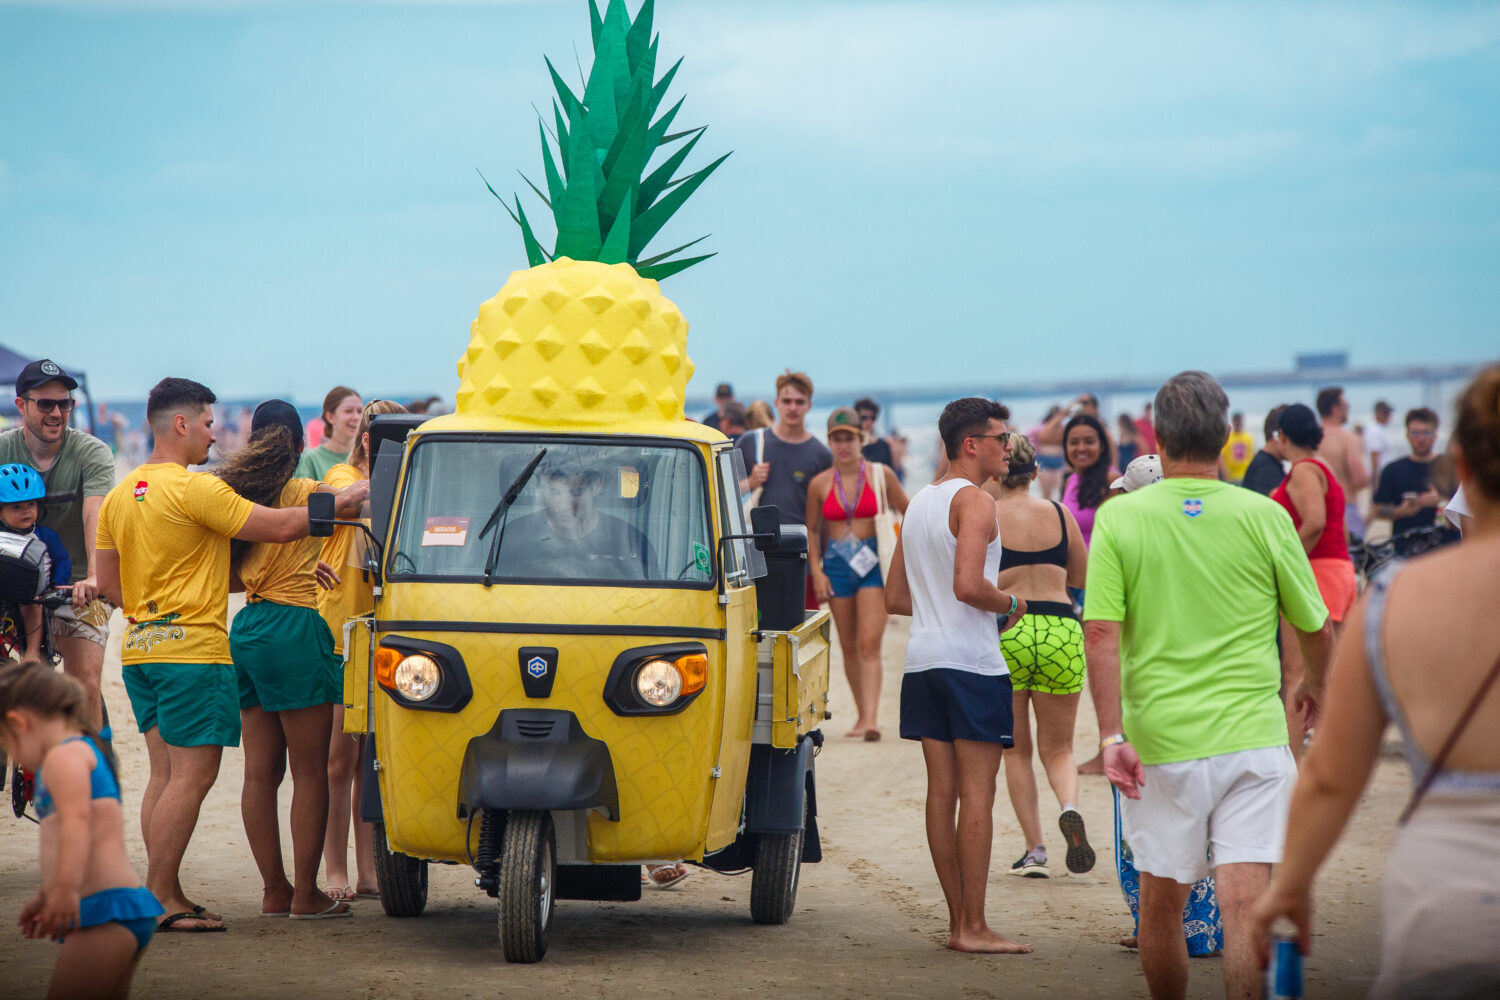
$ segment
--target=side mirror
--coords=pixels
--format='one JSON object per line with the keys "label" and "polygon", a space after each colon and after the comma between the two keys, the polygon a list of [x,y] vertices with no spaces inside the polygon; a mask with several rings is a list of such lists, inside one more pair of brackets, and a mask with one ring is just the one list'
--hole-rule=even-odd
{"label": "side mirror", "polygon": [[336,516],[335,509],[335,494],[326,492],[313,492],[308,497],[307,505],[309,526],[309,535],[313,537],[328,537],[334,533]]}
{"label": "side mirror", "polygon": [[754,507],[750,513],[751,525],[756,549],[764,552],[778,548],[781,543],[781,525],[779,508],[773,505]]}

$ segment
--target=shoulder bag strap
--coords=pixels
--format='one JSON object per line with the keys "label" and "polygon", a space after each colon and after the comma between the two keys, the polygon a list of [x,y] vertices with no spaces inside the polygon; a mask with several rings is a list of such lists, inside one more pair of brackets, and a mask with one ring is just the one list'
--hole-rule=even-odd
{"label": "shoulder bag strap", "polygon": [[885,513],[887,509],[885,477],[885,467],[882,463],[870,461],[869,466],[871,470],[870,475],[877,502],[877,514]]}
{"label": "shoulder bag strap", "polygon": [[1404,825],[1417,807],[1442,769],[1446,759],[1477,711],[1479,706],[1500,675],[1500,657],[1495,663],[1470,701],[1440,750],[1433,759],[1430,766],[1398,820],[1398,825]]}

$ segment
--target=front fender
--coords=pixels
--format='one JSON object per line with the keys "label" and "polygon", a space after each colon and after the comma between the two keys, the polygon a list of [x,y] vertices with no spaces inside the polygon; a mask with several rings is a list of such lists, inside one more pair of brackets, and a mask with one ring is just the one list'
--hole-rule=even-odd
{"label": "front fender", "polygon": [[459,818],[466,818],[477,810],[579,810],[600,808],[609,819],[618,821],[620,815],[616,777],[607,744],[586,734],[572,711],[532,709],[503,709],[491,731],[469,740],[461,767],[457,806]]}

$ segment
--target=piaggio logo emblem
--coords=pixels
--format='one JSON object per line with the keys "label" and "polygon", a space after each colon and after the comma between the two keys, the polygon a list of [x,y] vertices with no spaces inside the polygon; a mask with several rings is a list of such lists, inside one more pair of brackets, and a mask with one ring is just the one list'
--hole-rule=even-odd
{"label": "piaggio logo emblem", "polygon": [[147,482],[143,480],[137,483],[133,490],[134,499],[138,502],[143,502],[146,496],[149,487]]}
{"label": "piaggio logo emblem", "polygon": [[532,677],[539,678],[543,677],[547,673],[548,667],[547,661],[542,656],[535,656],[527,661],[526,670]]}

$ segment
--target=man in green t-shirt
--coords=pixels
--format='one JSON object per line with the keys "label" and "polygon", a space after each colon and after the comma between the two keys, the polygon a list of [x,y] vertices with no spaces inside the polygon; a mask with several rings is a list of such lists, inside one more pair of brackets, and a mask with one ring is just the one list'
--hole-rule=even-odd
{"label": "man in green t-shirt", "polygon": [[1192,884],[1213,869],[1224,922],[1224,972],[1228,997],[1250,997],[1258,990],[1259,952],[1250,935],[1249,906],[1269,883],[1270,866],[1280,860],[1289,799],[1296,776],[1280,692],[1281,674],[1275,639],[1280,615],[1296,629],[1307,667],[1295,699],[1313,718],[1332,648],[1332,630],[1305,553],[1286,511],[1270,499],[1218,480],[1218,458],[1228,436],[1228,401],[1221,387],[1204,372],[1185,372],[1169,380],[1155,396],[1155,428],[1166,478],[1147,489],[1111,499],[1099,509],[1092,539],[1084,620],[1091,692],[1098,716],[1105,773],[1122,794],[1122,828],[1141,874],[1139,953],[1152,996],[1184,996],[1189,962],[1180,918]]}
{"label": "man in green t-shirt", "polygon": [[72,562],[72,579],[54,581],[58,585],[73,584],[73,604],[53,612],[50,632],[66,673],[84,686],[90,722],[97,730],[103,726],[100,682],[112,606],[98,596],[95,550],[96,522],[104,497],[115,485],[114,455],[103,441],[68,425],[78,382],[53,361],[45,359],[30,362],[16,378],[16,402],[22,425],[0,433],[0,464],[21,463],[38,470],[46,489],[44,504],[46,525],[58,534]]}

